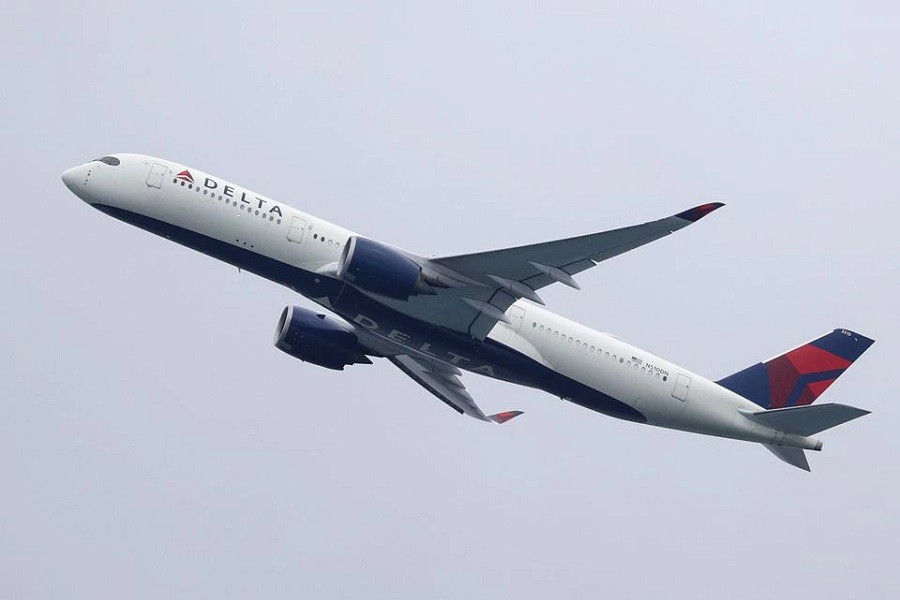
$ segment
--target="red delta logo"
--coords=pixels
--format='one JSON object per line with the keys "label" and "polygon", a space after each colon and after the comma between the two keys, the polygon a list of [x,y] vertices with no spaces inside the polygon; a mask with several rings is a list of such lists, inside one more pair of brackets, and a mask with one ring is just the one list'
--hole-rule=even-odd
{"label": "red delta logo", "polygon": [[175,178],[192,184],[194,183],[194,179],[189,170],[183,170],[176,175]]}

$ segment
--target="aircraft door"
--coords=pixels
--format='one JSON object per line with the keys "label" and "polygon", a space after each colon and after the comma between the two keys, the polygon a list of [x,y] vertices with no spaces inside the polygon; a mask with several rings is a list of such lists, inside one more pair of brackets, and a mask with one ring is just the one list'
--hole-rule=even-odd
{"label": "aircraft door", "polygon": [[146,186],[153,188],[161,188],[162,183],[168,170],[168,166],[158,163],[153,162],[151,165],[150,171],[146,180]]}
{"label": "aircraft door", "polygon": [[294,215],[287,236],[288,240],[297,243],[301,243],[304,241],[308,226],[307,220],[299,216]]}
{"label": "aircraft door", "polygon": [[523,308],[516,306],[511,306],[508,312],[508,316],[510,320],[510,327],[515,331],[519,331],[522,326],[525,314],[525,310]]}
{"label": "aircraft door", "polygon": [[691,383],[691,378],[683,374],[677,374],[676,381],[672,394],[673,397],[684,402],[687,398]]}

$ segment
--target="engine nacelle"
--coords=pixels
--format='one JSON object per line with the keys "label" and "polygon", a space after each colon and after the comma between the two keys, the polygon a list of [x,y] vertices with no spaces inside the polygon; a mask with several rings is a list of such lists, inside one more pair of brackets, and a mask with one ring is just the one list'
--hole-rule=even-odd
{"label": "engine nacelle", "polygon": [[360,363],[371,364],[371,360],[365,355],[356,335],[348,326],[334,318],[295,306],[288,306],[283,310],[277,326],[275,337],[275,346],[286,353],[301,360],[331,369],[343,370],[346,365]]}
{"label": "engine nacelle", "polygon": [[401,252],[389,246],[358,236],[352,236],[345,247],[338,263],[337,276],[342,279],[366,291],[396,299],[405,300],[414,295],[424,293],[434,293],[433,289],[424,279],[421,266]]}

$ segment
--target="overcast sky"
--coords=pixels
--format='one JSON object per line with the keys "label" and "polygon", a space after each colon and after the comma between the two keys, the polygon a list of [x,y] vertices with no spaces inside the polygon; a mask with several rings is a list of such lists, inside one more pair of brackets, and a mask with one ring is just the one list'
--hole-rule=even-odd
{"label": "overcast sky", "polygon": [[[900,593],[896,562],[900,396],[896,388],[900,244],[897,240],[900,12],[892,3],[661,3],[555,3],[556,9],[494,3],[487,7],[314,3],[288,8],[264,4],[39,2],[8,2],[0,28],[5,204],[0,265],[5,291],[0,327],[6,351],[0,363],[0,596],[7,598],[553,598],[889,597]],[[878,341],[822,398],[869,408],[874,414],[821,435],[826,449],[811,454],[812,474],[789,467],[758,446],[620,422],[535,391],[465,375],[467,386],[486,411],[519,408],[527,414],[501,428],[458,416],[385,361],[336,373],[297,361],[271,347],[275,323],[284,304],[311,305],[290,291],[109,218],[76,199],[58,179],[65,168],[114,151],[153,154],[202,169],[362,233],[423,254],[462,253],[581,234],[659,218],[709,200],[729,205],[691,228],[581,274],[582,292],[558,286],[541,293],[552,309],[714,378],[723,376],[837,327],[852,328]]]}

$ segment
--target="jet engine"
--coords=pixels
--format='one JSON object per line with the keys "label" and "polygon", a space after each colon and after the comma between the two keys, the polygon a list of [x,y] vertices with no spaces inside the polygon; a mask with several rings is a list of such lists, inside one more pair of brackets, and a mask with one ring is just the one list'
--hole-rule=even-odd
{"label": "jet engine", "polygon": [[423,275],[421,266],[397,249],[359,236],[352,236],[346,245],[338,262],[337,273],[338,277],[366,291],[400,300],[405,300],[414,295],[435,293]]}
{"label": "jet engine", "polygon": [[301,360],[331,369],[343,370],[346,365],[361,363],[371,365],[371,360],[365,355],[356,334],[345,324],[334,318],[295,306],[288,306],[283,310],[277,326],[275,337],[275,346],[286,353]]}

